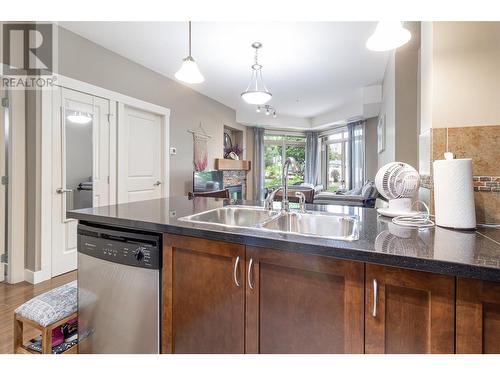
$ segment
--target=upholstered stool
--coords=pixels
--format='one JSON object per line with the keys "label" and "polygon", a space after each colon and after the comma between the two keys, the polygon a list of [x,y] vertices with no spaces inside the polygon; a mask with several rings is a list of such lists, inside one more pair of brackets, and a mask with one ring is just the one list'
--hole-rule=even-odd
{"label": "upholstered stool", "polygon": [[[14,319],[14,353],[34,353],[26,348],[23,343],[23,330],[24,324],[28,325],[37,329],[41,332],[42,338],[42,354],[52,354],[52,330],[57,327],[77,317],[77,282],[73,281],[35,297],[22,305],[15,310]],[[75,345],[63,353],[76,353],[77,349],[77,345]]]}

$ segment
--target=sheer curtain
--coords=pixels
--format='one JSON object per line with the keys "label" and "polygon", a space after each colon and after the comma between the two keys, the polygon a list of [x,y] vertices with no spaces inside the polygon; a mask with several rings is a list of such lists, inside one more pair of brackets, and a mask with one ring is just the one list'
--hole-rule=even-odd
{"label": "sheer curtain", "polygon": [[365,170],[364,166],[365,162],[364,131],[365,121],[358,121],[347,124],[348,132],[348,151],[350,164],[350,168],[348,169],[349,181],[349,189],[358,188],[363,185],[365,176]]}
{"label": "sheer curtain", "polygon": [[254,137],[254,148],[253,185],[253,199],[260,201],[264,200],[264,180],[265,176],[264,143],[264,134],[265,130],[263,128],[253,127]]}
{"label": "sheer curtain", "polygon": [[319,167],[318,165],[319,161],[319,133],[315,132],[307,131],[306,134],[305,160],[304,182],[310,184],[316,185]]}

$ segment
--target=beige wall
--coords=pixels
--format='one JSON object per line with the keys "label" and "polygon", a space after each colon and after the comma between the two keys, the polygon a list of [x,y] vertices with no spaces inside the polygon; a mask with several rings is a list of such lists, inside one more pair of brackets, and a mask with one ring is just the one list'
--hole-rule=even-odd
{"label": "beige wall", "polygon": [[383,89],[380,116],[385,116],[386,135],[385,140],[385,150],[378,155],[378,168],[389,162],[398,161],[407,163],[418,168],[418,120],[419,116],[418,97],[418,67],[420,40],[420,22],[413,22],[406,26],[412,31],[412,41],[391,53],[386,69],[382,85]]}
{"label": "beige wall", "polygon": [[433,22],[433,55],[433,106],[432,127],[438,128],[443,127],[478,126],[485,125],[500,124],[500,22]]}
{"label": "beige wall", "polygon": [[196,128],[202,122],[203,128],[213,137],[209,142],[209,169],[214,169],[214,159],[223,157],[223,126],[227,125],[234,128],[244,130],[244,126],[236,123],[236,115],[234,110],[175,81],[169,79],[157,73],[112,52],[63,28],[59,28],[59,73],[63,75],[165,107],[171,109],[170,126],[170,138],[171,146],[177,147],[177,155],[172,157],[170,175],[170,195],[183,195],[192,189],[192,157],[193,153],[192,136],[186,129]]}
{"label": "beige wall", "polygon": [[395,115],[396,129],[395,152],[396,160],[407,163],[418,169],[418,120],[419,116],[418,111],[418,66],[420,42],[420,22],[413,22],[408,25],[412,34],[412,38],[409,43],[397,49],[395,55]]}
{"label": "beige wall", "polygon": [[395,80],[395,54],[392,52],[387,65],[384,76],[382,87],[382,102],[379,116],[385,116],[385,150],[378,154],[378,168],[390,162],[395,161],[395,155],[396,119],[395,107],[396,103]]}

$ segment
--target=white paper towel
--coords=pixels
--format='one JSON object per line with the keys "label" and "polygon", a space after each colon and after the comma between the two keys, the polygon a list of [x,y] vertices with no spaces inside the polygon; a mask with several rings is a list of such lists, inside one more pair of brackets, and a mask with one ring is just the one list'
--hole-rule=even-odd
{"label": "white paper towel", "polygon": [[473,229],[476,225],[475,209],[472,176],[472,159],[454,159],[450,160],[436,160],[433,164],[434,195],[435,217],[435,221],[437,225],[445,227],[461,229]]}

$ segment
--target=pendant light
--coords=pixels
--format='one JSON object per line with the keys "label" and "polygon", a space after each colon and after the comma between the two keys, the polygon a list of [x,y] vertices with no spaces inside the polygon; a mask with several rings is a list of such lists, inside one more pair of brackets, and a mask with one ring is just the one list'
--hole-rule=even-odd
{"label": "pendant light", "polygon": [[251,45],[255,50],[254,64],[251,66],[252,70],[251,80],[247,88],[241,95],[242,99],[248,103],[251,104],[261,105],[267,102],[272,98],[272,94],[268,90],[264,84],[262,76],[262,66],[258,62],[258,51],[262,46],[261,42],[256,42]]}
{"label": "pendant light", "polygon": [[375,31],[369,38],[366,43],[366,47],[370,50],[375,51],[386,51],[395,49],[407,43],[411,38],[411,34],[409,30],[403,27],[400,21],[380,21],[377,25]]}
{"label": "pendant light", "polygon": [[191,55],[191,21],[189,21],[189,55],[184,59],[181,67],[175,74],[176,79],[191,84],[196,83],[200,83],[204,81],[204,77],[200,72],[196,62]]}

